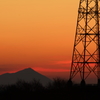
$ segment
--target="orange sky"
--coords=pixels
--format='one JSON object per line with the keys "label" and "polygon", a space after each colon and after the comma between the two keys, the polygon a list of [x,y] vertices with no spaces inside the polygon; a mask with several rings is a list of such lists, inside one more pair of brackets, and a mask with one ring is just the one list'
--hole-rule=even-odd
{"label": "orange sky", "polygon": [[13,72],[22,69],[30,67],[39,72],[50,77],[55,77],[57,76],[68,77],[69,73],[68,74],[70,67],[71,60],[73,45],[73,43],[75,32],[77,17],[77,12],[78,8],[79,0],[1,0],[0,3],[0,74],[7,72]]}

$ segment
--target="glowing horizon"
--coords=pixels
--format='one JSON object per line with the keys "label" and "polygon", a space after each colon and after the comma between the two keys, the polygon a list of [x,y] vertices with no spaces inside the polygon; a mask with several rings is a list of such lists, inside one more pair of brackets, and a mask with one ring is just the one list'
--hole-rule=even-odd
{"label": "glowing horizon", "polygon": [[[38,0],[34,1],[30,0],[16,0],[18,1],[10,0],[4,0],[0,2],[0,15],[1,13],[0,20],[0,28],[1,26],[0,33],[0,47],[1,45],[0,52],[0,74],[7,72],[14,72],[19,70],[22,69],[30,67],[34,69],[35,68],[37,68],[37,71],[43,73],[44,75],[43,69],[46,72],[55,72],[54,78],[56,75],[63,77],[67,76],[67,70],[70,70],[71,61],[75,32],[76,25],[77,19],[77,15],[79,0],[77,1],[69,0],[71,1],[63,0],[47,0]],[[66,72],[63,76],[63,74],[56,74],[61,71],[61,73]],[[48,73],[44,74],[47,75],[48,77]]]}

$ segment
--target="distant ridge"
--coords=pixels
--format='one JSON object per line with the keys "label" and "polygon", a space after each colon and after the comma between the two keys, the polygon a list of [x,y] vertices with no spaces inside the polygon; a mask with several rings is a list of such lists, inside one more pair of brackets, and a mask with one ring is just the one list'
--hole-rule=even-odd
{"label": "distant ridge", "polygon": [[44,86],[50,82],[52,82],[52,80],[51,80],[45,76],[35,71],[31,68],[28,68],[21,70],[15,73],[7,73],[0,75],[0,85],[9,85],[14,84],[19,80],[25,81],[26,82],[30,82],[34,79],[40,81]]}

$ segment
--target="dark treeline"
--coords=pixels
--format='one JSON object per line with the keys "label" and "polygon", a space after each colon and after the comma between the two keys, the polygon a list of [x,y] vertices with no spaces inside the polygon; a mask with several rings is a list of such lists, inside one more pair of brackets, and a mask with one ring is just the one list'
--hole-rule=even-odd
{"label": "dark treeline", "polygon": [[87,85],[84,87],[81,86],[77,84],[72,84],[74,85],[70,86],[67,84],[67,80],[63,80],[63,79],[56,78],[52,83],[48,83],[48,85],[47,86],[43,86],[39,81],[33,80],[33,81],[29,83],[22,81],[18,81],[16,84],[12,85],[0,86],[0,99],[3,100],[57,100],[55,99],[60,100],[100,100],[100,87],[99,87],[96,85]]}

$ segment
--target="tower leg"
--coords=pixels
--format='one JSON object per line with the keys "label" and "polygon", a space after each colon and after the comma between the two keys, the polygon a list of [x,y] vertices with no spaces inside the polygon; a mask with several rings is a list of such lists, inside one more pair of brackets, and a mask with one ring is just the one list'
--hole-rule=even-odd
{"label": "tower leg", "polygon": [[83,88],[84,87],[86,86],[86,83],[84,79],[83,78],[80,84]]}
{"label": "tower leg", "polygon": [[100,78],[98,78],[98,85],[100,88]]}
{"label": "tower leg", "polygon": [[70,88],[73,84],[73,83],[71,79],[69,79],[67,83],[67,84]]}

